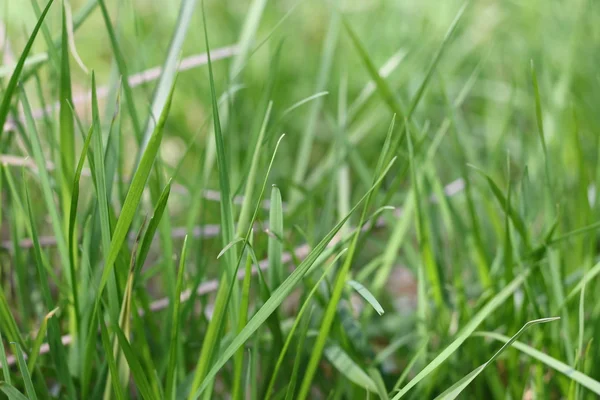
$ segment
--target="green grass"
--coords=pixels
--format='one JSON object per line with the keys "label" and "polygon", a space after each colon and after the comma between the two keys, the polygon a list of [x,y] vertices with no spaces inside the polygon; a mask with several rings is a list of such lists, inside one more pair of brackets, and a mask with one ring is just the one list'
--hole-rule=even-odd
{"label": "green grass", "polygon": [[571,400],[594,399],[600,395],[599,299],[600,157],[597,58],[593,44],[600,39],[600,10],[587,0],[571,2],[351,1],[245,1],[181,0],[168,7],[157,1],[76,0],[48,2],[3,2],[0,19],[7,27],[0,68],[0,396],[10,399],[306,399],[563,398]]}

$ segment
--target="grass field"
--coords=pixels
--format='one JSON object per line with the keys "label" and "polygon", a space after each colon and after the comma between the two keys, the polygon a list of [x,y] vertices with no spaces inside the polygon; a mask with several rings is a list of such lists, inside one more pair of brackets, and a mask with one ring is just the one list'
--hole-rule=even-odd
{"label": "grass field", "polygon": [[600,141],[599,8],[594,1],[532,1],[252,0],[122,0],[0,0],[0,332],[1,396],[11,399],[402,399],[596,399],[600,394],[600,268],[598,244],[600,225]]}

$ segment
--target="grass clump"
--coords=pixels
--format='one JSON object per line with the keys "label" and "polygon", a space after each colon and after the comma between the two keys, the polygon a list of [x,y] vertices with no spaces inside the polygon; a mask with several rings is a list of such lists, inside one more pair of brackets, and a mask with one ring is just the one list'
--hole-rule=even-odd
{"label": "grass clump", "polygon": [[254,0],[244,5],[186,0],[173,7],[150,3],[93,0],[38,3],[12,2],[2,9],[7,34],[1,44],[0,90],[0,281],[0,392],[8,398],[163,399],[364,399],[545,398],[592,399],[600,395],[599,349],[598,256],[600,157],[596,64],[590,44],[599,34],[600,12],[583,1],[511,3],[298,1],[288,4]]}

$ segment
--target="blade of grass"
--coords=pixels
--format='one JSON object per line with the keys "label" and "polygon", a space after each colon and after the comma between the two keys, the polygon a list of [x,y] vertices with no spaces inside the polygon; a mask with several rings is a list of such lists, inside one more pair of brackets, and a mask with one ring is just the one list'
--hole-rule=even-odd
{"label": "blade of grass", "polygon": [[48,320],[54,316],[54,314],[60,309],[56,308],[49,312],[44,318],[41,323],[36,336],[33,343],[28,359],[28,370],[34,370],[35,368],[37,359],[39,355],[40,349],[46,335],[48,323]]}
{"label": "blade of grass", "polygon": [[27,397],[20,392],[8,382],[0,382],[0,390],[2,390],[7,396],[9,400],[29,400],[28,397]]}
{"label": "blade of grass", "polygon": [[[242,288],[239,318],[236,333],[239,333],[247,322],[248,311],[251,279],[252,261],[252,257],[249,252],[246,258],[245,273]],[[242,399],[242,395],[241,391],[243,378],[242,378],[244,355],[244,348],[240,346],[240,348],[234,357],[234,364],[233,387],[231,391],[232,395],[231,398],[234,400]]]}
{"label": "blade of grass", "polygon": [[139,156],[143,153],[152,134],[155,128],[156,121],[155,117],[161,113],[167,100],[177,72],[177,65],[192,17],[193,15],[197,0],[184,0],[181,3],[177,20],[175,24],[176,28],[171,39],[158,83],[155,89],[150,114],[147,121],[139,151]]}
{"label": "blade of grass", "polygon": [[112,384],[113,389],[115,397],[119,400],[123,400],[126,398],[122,387],[119,380],[119,374],[117,366],[115,359],[113,355],[113,347],[111,344],[106,327],[100,317],[99,319],[100,331],[101,335],[101,339],[106,359],[108,366]]}
{"label": "blade of grass", "polygon": [[144,371],[141,364],[136,351],[131,346],[131,345],[118,325],[118,321],[113,321],[112,327],[117,337],[119,346],[121,349],[129,366],[138,391],[144,399],[149,400],[158,399],[153,390],[148,377]]}
{"label": "blade of grass", "polygon": [[180,309],[180,299],[185,273],[185,264],[187,259],[188,237],[186,234],[183,242],[180,260],[174,303],[174,307],[171,336],[169,350],[169,358],[167,372],[165,391],[165,397],[175,400],[177,397],[176,389],[177,375],[178,353],[180,344],[180,324],[181,320]]}
{"label": "blade of grass", "polygon": [[[60,132],[60,162],[62,203],[64,219],[64,226],[65,232],[69,227],[69,218],[67,211],[71,202],[72,191],[72,184],[74,176],[75,160],[75,134],[73,117],[71,111],[70,104],[72,104],[71,73],[69,63],[69,55],[67,41],[67,33],[64,1],[61,8],[62,14],[62,32],[61,36],[62,44],[60,78],[59,100],[60,106],[59,116]],[[70,246],[71,254],[74,250]]]}
{"label": "blade of grass", "polygon": [[358,366],[338,344],[330,344],[325,348],[324,353],[325,357],[335,366],[335,368],[349,380],[370,392],[377,393],[377,387],[369,375]]}
{"label": "blade of grass", "polygon": [[360,283],[354,280],[349,280],[348,285],[354,289],[360,296],[368,302],[379,315],[383,315],[385,311],[381,305],[369,290],[364,286]]}
{"label": "blade of grass", "polygon": [[403,397],[406,393],[436,369],[454,353],[478,327],[487,318],[509,297],[521,286],[530,273],[530,270],[526,270],[509,283],[478,311],[470,320],[459,332],[454,340],[441,352],[424,368],[406,385],[394,396],[392,400],[398,400]]}
{"label": "blade of grass", "polygon": [[37,396],[31,377],[30,372],[25,361],[23,352],[21,346],[17,343],[13,342],[17,358],[19,368],[24,384],[26,390],[27,396],[30,400],[37,400]]}
{"label": "blade of grass", "polygon": [[[96,192],[97,210],[100,224],[101,242],[105,257],[110,249],[111,243],[111,226],[109,206],[110,199],[107,194],[106,171],[104,160],[104,148],[100,120],[96,84],[95,73],[92,69],[92,127],[95,132],[94,137],[94,144],[92,150],[94,164],[92,172],[95,178],[94,181]],[[114,273],[110,272],[108,283],[109,303],[109,310],[114,316],[118,315],[119,309],[119,298],[116,278]]]}
{"label": "blade of grass", "polygon": [[457,398],[462,392],[485,368],[491,364],[513,343],[529,328],[535,325],[551,322],[561,318],[556,317],[552,317],[550,318],[545,318],[529,321],[498,350],[490,359],[457,382],[435,399],[438,400],[452,400]]}
{"label": "blade of grass", "polygon": [[268,255],[269,265],[268,269],[269,283],[272,290],[275,290],[283,280],[284,273],[283,264],[281,260],[283,247],[281,241],[283,238],[283,211],[281,194],[278,187],[274,185],[272,188],[271,195],[269,218],[269,230],[270,234],[268,240]]}
{"label": "blade of grass", "polygon": [[167,102],[165,103],[165,107],[162,111],[159,121],[137,168],[128,191],[120,216],[116,224],[103,271],[98,289],[98,299],[108,280],[109,275],[112,271],[118,256],[134,217],[135,212],[139,205],[144,188],[157,155],[163,135],[163,129],[168,116],[175,86],[173,86]]}
{"label": "blade of grass", "polygon": [[[290,375],[291,379],[288,385],[286,393],[285,400],[293,400],[297,381],[298,380],[300,364],[303,357],[301,356],[304,346],[305,341],[312,317],[312,315],[314,308],[311,308],[304,321],[300,329],[298,336],[299,336],[296,348],[296,356],[294,362],[292,371]],[[294,333],[291,331],[288,337],[290,340]],[[296,319],[299,323],[301,315]],[[307,305],[309,301],[305,301],[305,305]],[[319,283],[314,288],[318,287]],[[270,397],[264,397],[267,399]],[[294,327],[295,329],[296,321]]]}
{"label": "blade of grass", "polygon": [[506,198],[498,186],[489,175],[482,170],[474,166],[469,165],[476,171],[482,175],[488,184],[494,196],[498,201],[505,212],[509,214],[510,218],[522,239],[527,250],[531,248],[529,236],[524,222],[520,216]]}
{"label": "blade of grass", "polygon": [[[528,345],[515,340],[511,345],[511,346],[517,349],[521,352],[531,357],[571,379],[598,395],[600,395],[600,382],[585,374],[574,369],[570,366]],[[501,342],[508,343],[510,338],[500,334],[492,332],[478,332],[474,335],[493,339]]]}

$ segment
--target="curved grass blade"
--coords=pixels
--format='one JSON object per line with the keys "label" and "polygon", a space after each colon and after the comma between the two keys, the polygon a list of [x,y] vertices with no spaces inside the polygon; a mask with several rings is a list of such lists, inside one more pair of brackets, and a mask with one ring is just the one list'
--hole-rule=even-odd
{"label": "curved grass blade", "polygon": [[[600,395],[600,382],[585,374],[574,369],[570,366],[528,345],[515,340],[511,345],[523,353],[539,361],[549,367],[557,371],[598,395]],[[478,332],[474,335],[493,339],[501,342],[508,343],[511,339],[501,334],[490,332]]]}
{"label": "curved grass blade", "polygon": [[382,306],[368,289],[360,283],[354,280],[348,281],[348,285],[354,289],[361,297],[368,302],[379,315],[383,315],[385,312]]}
{"label": "curved grass blade", "polygon": [[46,6],[36,24],[33,31],[30,36],[24,49],[14,70],[3,94],[2,102],[0,104],[0,135],[1,135],[10,110],[12,96],[14,95],[25,61],[36,37],[52,4],[54,0],[49,0]]}
{"label": "curved grass blade", "polygon": [[335,344],[330,344],[324,351],[326,358],[334,365],[337,370],[349,380],[354,383],[373,393],[377,393],[377,387],[375,383],[367,373],[361,369],[339,345]]}
{"label": "curved grass blade", "polygon": [[0,382],[0,390],[5,393],[9,400],[29,400],[28,397],[27,397],[20,392],[8,382]]}
{"label": "curved grass blade", "polygon": [[48,324],[48,320],[54,316],[59,309],[55,308],[46,315],[42,321],[39,328],[35,339],[33,343],[32,349],[28,358],[28,370],[34,370],[35,368],[36,362],[39,355],[41,346],[46,335]]}
{"label": "curved grass blade", "polygon": [[557,317],[552,317],[550,318],[545,318],[529,321],[498,350],[489,360],[464,377],[436,398],[436,400],[451,400],[456,399],[465,388],[488,366],[492,363],[513,343],[530,327],[539,324],[555,321],[561,318]]}
{"label": "curved grass blade", "polygon": [[452,355],[458,349],[486,318],[490,316],[497,308],[521,286],[530,273],[530,269],[519,275],[494,296],[486,305],[481,308],[460,331],[457,335],[456,339],[439,354],[405,386],[394,396],[392,400],[398,400],[404,396],[407,392],[431,373]]}

